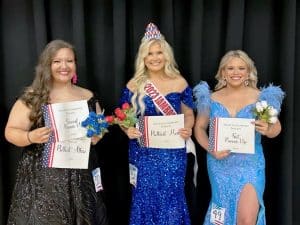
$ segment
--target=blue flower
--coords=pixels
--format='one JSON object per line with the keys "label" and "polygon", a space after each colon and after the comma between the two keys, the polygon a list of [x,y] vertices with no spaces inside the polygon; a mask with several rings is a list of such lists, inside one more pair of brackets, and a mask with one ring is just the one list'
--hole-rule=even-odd
{"label": "blue flower", "polygon": [[104,117],[103,113],[99,114],[96,114],[94,111],[90,112],[88,117],[83,121],[82,121],[81,125],[86,128],[87,128],[87,137],[98,136],[103,136],[104,134],[104,133],[108,132],[108,128],[107,130],[109,124],[108,123],[105,119],[105,115]]}

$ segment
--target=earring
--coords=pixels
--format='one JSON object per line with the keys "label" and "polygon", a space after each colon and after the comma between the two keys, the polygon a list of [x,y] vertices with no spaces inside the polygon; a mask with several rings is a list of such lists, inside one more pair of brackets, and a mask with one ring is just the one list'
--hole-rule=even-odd
{"label": "earring", "polygon": [[222,85],[224,88],[227,84],[227,82],[225,78],[224,77],[222,81]]}
{"label": "earring", "polygon": [[246,88],[249,84],[249,80],[248,79],[244,81],[244,85]]}
{"label": "earring", "polygon": [[72,84],[76,84],[78,80],[77,74],[75,73],[72,78],[71,80]]}

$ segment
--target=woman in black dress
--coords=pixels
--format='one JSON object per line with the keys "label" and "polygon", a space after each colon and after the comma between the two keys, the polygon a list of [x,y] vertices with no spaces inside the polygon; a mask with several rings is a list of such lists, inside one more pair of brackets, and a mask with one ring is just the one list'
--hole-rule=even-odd
{"label": "woman in black dress", "polygon": [[32,83],[23,93],[13,106],[5,129],[5,136],[8,141],[17,146],[24,147],[21,159],[19,163],[18,168],[15,187],[13,192],[9,214],[8,224],[27,225],[102,225],[107,224],[106,209],[100,192],[96,192],[91,171],[97,167],[96,153],[93,147],[101,138],[94,136],[91,140],[92,145],[89,158],[89,169],[74,169],[46,168],[42,166],[42,155],[44,143],[48,141],[51,132],[51,128],[45,127],[41,109],[42,105],[52,103],[58,103],[82,100],[87,100],[90,111],[102,112],[98,100],[92,92],[87,89],[75,85],[74,78],[76,81],[76,61],[75,52],[73,46],[66,42],[61,40],[54,40],[47,45],[41,55],[35,72],[35,78]]}

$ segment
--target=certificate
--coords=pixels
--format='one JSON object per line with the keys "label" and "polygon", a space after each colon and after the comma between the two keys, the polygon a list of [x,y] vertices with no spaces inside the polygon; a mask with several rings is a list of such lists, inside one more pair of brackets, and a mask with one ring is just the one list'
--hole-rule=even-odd
{"label": "certificate", "polygon": [[179,134],[178,130],[184,127],[184,114],[177,114],[179,115],[161,116],[146,116],[141,118],[137,124],[138,128],[142,134],[139,140],[140,145],[144,147],[159,148],[170,148],[168,149],[185,148],[185,141]]}
{"label": "certificate", "polygon": [[88,165],[90,149],[90,145],[91,141],[90,138],[84,137],[84,138],[68,140],[69,141],[55,142],[50,142],[46,143],[43,152],[42,163],[44,167],[55,168],[64,168],[83,169],[87,169]]}
{"label": "certificate", "polygon": [[209,150],[214,151],[231,150],[231,152],[239,153],[243,153],[254,154],[255,152],[255,125],[252,123],[255,119],[237,118],[223,118],[215,117],[210,125],[209,132]]}
{"label": "certificate", "polygon": [[75,101],[63,103],[57,103],[45,105],[42,108],[42,109],[46,127],[51,127],[53,132],[54,137],[54,141],[57,142],[73,139],[84,137],[86,136],[86,128],[81,126],[81,122],[85,120],[88,117],[89,113],[88,105],[86,100],[82,100],[78,101]]}

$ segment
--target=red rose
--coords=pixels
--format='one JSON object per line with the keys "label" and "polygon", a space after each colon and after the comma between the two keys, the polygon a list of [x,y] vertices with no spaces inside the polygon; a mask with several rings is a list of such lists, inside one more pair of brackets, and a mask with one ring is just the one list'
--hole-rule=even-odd
{"label": "red rose", "polygon": [[125,110],[130,109],[130,107],[129,103],[126,102],[122,104],[122,109]]}
{"label": "red rose", "polygon": [[114,119],[114,116],[106,116],[105,119],[108,123],[113,123]]}
{"label": "red rose", "polygon": [[123,120],[126,118],[126,114],[119,108],[116,108],[114,112],[115,112],[115,114],[118,118],[119,119],[122,121]]}
{"label": "red rose", "polygon": [[116,115],[121,112],[121,109],[119,107],[115,109],[114,112]]}

